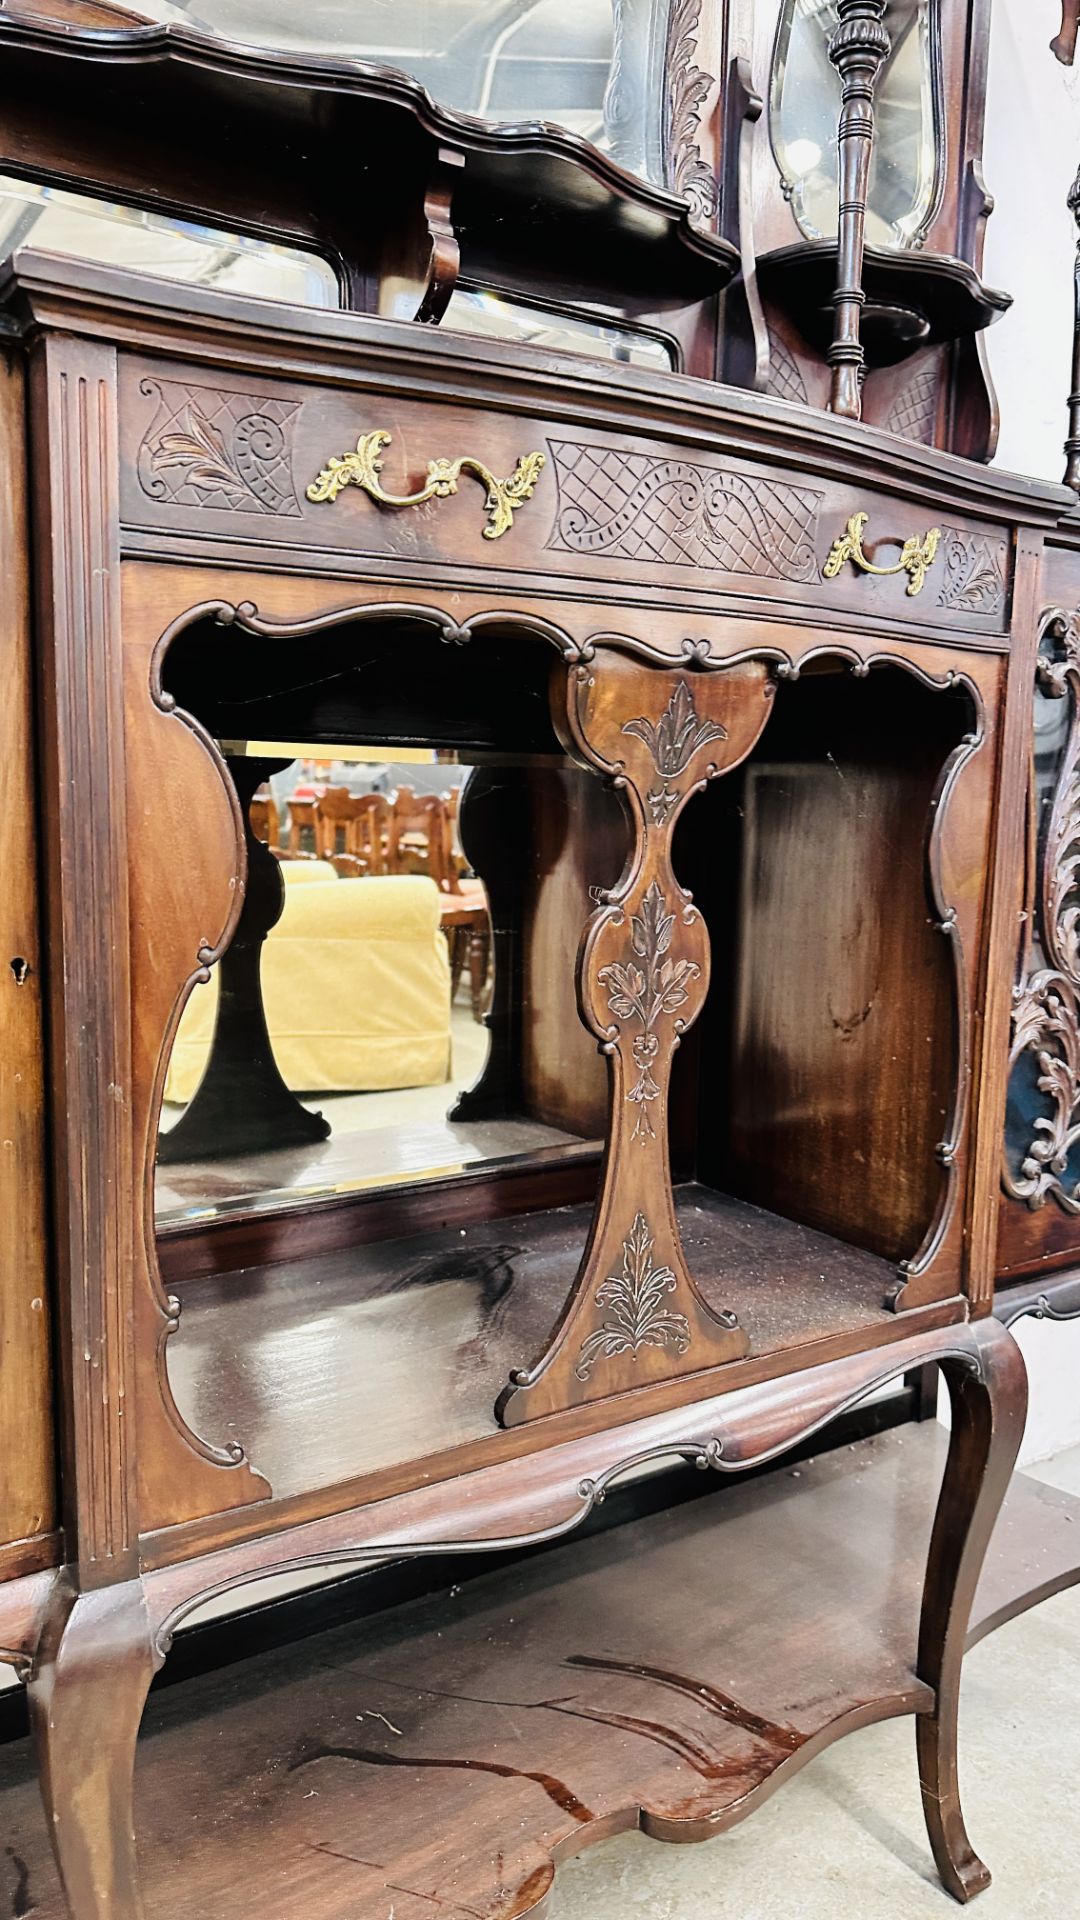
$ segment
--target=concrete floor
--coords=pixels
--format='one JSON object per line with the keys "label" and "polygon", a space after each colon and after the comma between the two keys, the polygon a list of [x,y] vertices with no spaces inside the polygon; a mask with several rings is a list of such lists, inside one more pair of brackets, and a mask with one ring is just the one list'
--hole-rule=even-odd
{"label": "concrete floor", "polygon": [[[636,1834],[609,1841],[559,1869],[550,1920],[946,1920],[960,1911],[936,1880],[921,1813],[910,1719],[867,1729],[833,1746],[740,1827],[701,1846],[664,1846]],[[1080,1920],[1080,1587],[1055,1598],[987,1638],[967,1657],[961,1712],[961,1781],[969,1833],[994,1874],[994,1883],[971,1910],[984,1920]],[[1080,1494],[1079,1448],[1026,1472]]]}

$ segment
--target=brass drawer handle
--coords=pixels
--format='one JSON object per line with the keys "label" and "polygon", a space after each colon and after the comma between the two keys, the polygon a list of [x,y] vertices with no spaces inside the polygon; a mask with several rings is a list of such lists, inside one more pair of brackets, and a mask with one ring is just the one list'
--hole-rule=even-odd
{"label": "brass drawer handle", "polygon": [[489,523],[483,530],[485,539],[497,539],[512,527],[514,510],[531,497],[546,455],[535,450],[520,459],[512,475],[500,481],[482,462],[468,455],[456,459],[436,458],[428,462],[425,484],[415,493],[399,496],[386,491],[380,483],[383,450],[391,443],[391,434],[383,430],[375,430],[359,437],[355,452],[330,459],[307,489],[307,498],[314,503],[335,501],[343,488],[355,484],[382,506],[398,508],[420,505],[433,498],[444,498],[456,493],[461,472],[471,472],[487,489],[485,508]]}
{"label": "brass drawer handle", "polygon": [[825,579],[834,579],[849,559],[861,571],[877,575],[890,575],[905,572],[910,576],[906,591],[912,598],[921,591],[927,572],[935,560],[941,535],[940,527],[931,527],[924,536],[912,535],[904,541],[898,563],[888,567],[877,566],[867,559],[862,549],[862,538],[870,515],[861,511],[850,518],[844,534],[835,541],[823,568]]}

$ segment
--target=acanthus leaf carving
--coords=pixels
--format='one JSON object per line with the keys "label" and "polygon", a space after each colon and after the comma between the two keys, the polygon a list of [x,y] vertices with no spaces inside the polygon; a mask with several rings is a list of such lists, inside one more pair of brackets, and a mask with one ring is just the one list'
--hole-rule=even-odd
{"label": "acanthus leaf carving", "polygon": [[1005,603],[1007,551],[1005,541],[955,528],[945,528],[941,550],[946,575],[938,594],[938,605],[945,609],[988,615],[998,614]]}
{"label": "acanthus leaf carving", "polygon": [[604,1320],[582,1343],[576,1374],[587,1381],[598,1358],[637,1354],[645,1346],[666,1348],[680,1356],[692,1342],[687,1317],[664,1306],[665,1297],[677,1290],[677,1277],[670,1266],[653,1261],[654,1240],[644,1213],[639,1210],[623,1243],[621,1272],[606,1279],[595,1293],[595,1304],[604,1311]]}
{"label": "acanthus leaf carving", "polygon": [[696,64],[702,0],[671,0],[668,27],[666,86],[667,113],[665,127],[669,182],[674,190],[688,201],[693,218],[705,225],[714,220],[718,206],[717,182],[712,168],[703,160],[697,138],[704,106],[715,79]]}

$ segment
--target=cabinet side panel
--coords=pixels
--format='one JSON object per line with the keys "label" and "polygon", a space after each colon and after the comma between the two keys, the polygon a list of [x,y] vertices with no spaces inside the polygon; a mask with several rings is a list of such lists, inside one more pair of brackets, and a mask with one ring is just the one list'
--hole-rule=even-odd
{"label": "cabinet side panel", "polygon": [[51,1531],[56,1521],[45,1201],[42,987],[37,885],[24,388],[21,360],[0,354],[0,548],[4,561],[4,592],[0,600],[0,819],[0,1312],[0,1542],[5,1544]]}

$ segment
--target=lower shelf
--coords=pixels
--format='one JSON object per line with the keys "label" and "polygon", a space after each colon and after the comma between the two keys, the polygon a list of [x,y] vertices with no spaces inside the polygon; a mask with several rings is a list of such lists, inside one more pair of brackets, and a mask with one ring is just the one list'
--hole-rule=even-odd
{"label": "lower shelf", "polygon": [[[946,1438],[935,1425],[896,1431],[751,1481],[730,1483],[675,1508],[484,1573],[463,1585],[153,1694],[140,1743],[136,1817],[148,1912],[164,1920],[389,1920],[517,1920],[543,1903],[558,1859],[635,1824],[661,1839],[698,1840],[735,1823],[824,1746],[860,1725],[927,1706],[931,1695],[914,1677],[919,1587]],[[978,1596],[973,1636],[1017,1611],[1028,1588],[1061,1586],[1080,1555],[1080,1501],[1018,1476]],[[63,1910],[25,1740],[0,1751],[0,1910],[62,1920]]]}
{"label": "lower shelf", "polygon": [[[591,1205],[557,1208],[230,1272],[181,1286],[182,1327],[169,1346],[169,1375],[181,1411],[198,1433],[215,1443],[239,1442],[280,1498],[428,1456],[496,1432],[493,1403],[513,1368],[527,1365],[540,1354],[577,1271],[592,1214]],[[694,1184],[678,1190],[678,1217],[687,1259],[711,1307],[736,1310],[756,1356],[812,1343],[843,1332],[896,1337],[904,1324],[882,1304],[895,1272],[889,1263],[828,1236]]]}

